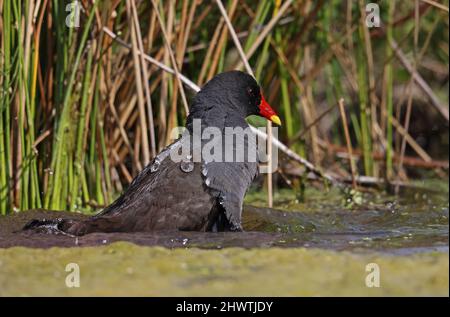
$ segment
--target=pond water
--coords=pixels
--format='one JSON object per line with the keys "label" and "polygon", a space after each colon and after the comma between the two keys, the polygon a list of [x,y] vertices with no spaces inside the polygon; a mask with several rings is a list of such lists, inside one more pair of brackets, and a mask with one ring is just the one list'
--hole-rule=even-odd
{"label": "pond water", "polygon": [[[448,183],[430,182],[403,189],[398,197],[374,191],[350,197],[336,189],[328,191],[309,188],[306,193],[306,201],[299,203],[293,191],[285,190],[277,192],[273,209],[264,208],[264,194],[255,192],[247,195],[243,221],[245,232],[229,233],[180,232],[174,231],[147,233],[94,233],[82,237],[26,232],[19,229],[32,218],[74,217],[74,213],[67,213],[39,210],[23,212],[0,218],[0,261],[0,295],[20,294],[25,295],[88,295],[162,295],[166,294],[191,295],[414,295],[448,295],[448,250],[449,213]],[[97,277],[86,281],[91,288],[82,290],[67,289],[55,276],[66,276],[61,269],[71,256],[84,264],[84,271],[90,276],[96,272],[105,278],[100,282]],[[379,264],[385,274],[384,287],[376,289],[365,287],[366,265],[374,261]],[[130,270],[138,276],[142,274],[164,286],[150,291],[144,279],[117,289],[114,283],[124,283],[120,278],[110,276],[118,273],[125,280]],[[269,279],[277,286],[262,291],[257,284]],[[43,280],[56,288],[39,287]],[[15,279],[28,284],[27,288],[18,286]],[[20,277],[22,267],[29,279]],[[290,282],[289,276],[296,277],[297,283]],[[34,268],[24,268],[31,262]],[[49,269],[43,269],[45,263]]]}

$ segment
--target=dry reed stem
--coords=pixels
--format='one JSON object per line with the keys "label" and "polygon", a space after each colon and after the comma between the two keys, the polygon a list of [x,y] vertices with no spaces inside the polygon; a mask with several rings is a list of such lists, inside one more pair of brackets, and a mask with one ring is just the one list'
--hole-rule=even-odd
{"label": "dry reed stem", "polygon": [[[139,54],[143,79],[143,85],[145,94],[147,106],[147,113],[149,125],[151,151],[152,157],[156,157],[156,147],[154,125],[153,110],[150,91],[147,82],[149,78],[147,69],[147,65],[142,55]],[[134,0],[131,1],[131,6],[133,18],[134,23],[138,42],[139,52],[144,50],[142,37],[140,28],[138,15],[136,7]],[[146,130],[142,132],[146,135]]]}
{"label": "dry reed stem", "polygon": [[432,0],[419,0],[421,1],[431,5],[444,11],[448,13],[449,12],[449,8],[443,4],[437,2]]}
{"label": "dry reed stem", "polygon": [[157,6],[155,2],[155,0],[152,0],[153,7],[156,13],[157,18],[159,22],[160,26],[164,39],[171,61],[173,68],[174,71],[179,84],[180,92],[185,109],[186,115],[189,113],[189,108],[187,100],[181,80],[176,60],[172,49],[170,45],[170,40],[167,33]]}
{"label": "dry reed stem", "polygon": [[[128,19],[129,20],[131,37],[132,43],[132,52],[134,64],[135,76],[136,89],[138,100],[138,104],[140,124],[142,130],[141,137],[143,149],[143,162],[146,166],[150,161],[150,152],[147,134],[147,127],[145,106],[145,102],[143,88],[141,65],[137,51],[139,51],[137,40],[137,34],[136,26],[133,22],[131,10],[131,0],[127,0],[126,3]],[[135,160],[137,161],[140,159],[136,155]]]}
{"label": "dry reed stem", "polygon": [[[267,36],[272,30],[280,19],[284,14],[290,6],[292,4],[293,0],[286,0],[288,1],[284,2],[277,13],[269,22],[261,32],[252,45],[246,54],[246,60],[250,59]],[[238,69],[239,69],[243,66],[244,62],[242,60],[233,68]]]}
{"label": "dry reed stem", "polygon": [[397,57],[403,65],[410,73],[413,77],[415,81],[418,85],[423,91],[430,99],[432,103],[431,103],[443,116],[449,122],[449,112],[448,108],[441,104],[438,98],[426,82],[414,68],[408,60],[395,41],[393,40],[390,44]]}
{"label": "dry reed stem", "polygon": [[357,190],[356,175],[356,170],[355,165],[353,159],[353,154],[349,131],[348,128],[348,124],[346,115],[345,111],[344,100],[345,99],[341,98],[338,103],[342,122],[342,126],[343,126],[346,143],[349,160],[350,167],[352,179],[352,187]]}

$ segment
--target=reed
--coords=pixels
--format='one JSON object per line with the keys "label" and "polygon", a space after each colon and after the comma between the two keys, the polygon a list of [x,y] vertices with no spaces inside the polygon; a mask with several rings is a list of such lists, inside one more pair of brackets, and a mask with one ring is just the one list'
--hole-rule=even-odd
{"label": "reed", "polygon": [[[188,87],[203,84],[217,73],[238,68],[253,73],[262,86],[266,98],[281,115],[283,123],[278,136],[290,149],[284,147],[279,162],[283,180],[279,182],[276,173],[267,185],[269,194],[281,183],[304,182],[306,175],[296,181],[288,169],[303,163],[318,176],[332,172],[340,180],[351,178],[355,187],[358,176],[378,176],[406,181],[410,175],[409,164],[431,168],[438,177],[447,176],[446,157],[429,149],[449,146],[443,140],[446,135],[431,136],[435,145],[428,147],[416,139],[417,115],[427,110],[440,125],[448,125],[448,7],[448,1],[379,1],[382,27],[372,29],[366,25],[366,2],[358,0],[339,1],[285,0],[255,1],[222,0],[224,13],[215,1],[180,0],[160,1],[117,0],[113,1],[0,0],[0,214],[40,207],[90,212],[111,202],[170,139],[170,128],[184,123],[192,95]],[[143,52],[192,80],[187,87],[180,79],[149,63]],[[76,4],[81,5],[79,26],[70,27],[66,24]],[[267,124],[262,118],[252,117],[248,121],[257,127]],[[351,164],[337,148],[353,154]],[[111,30],[121,38],[114,40],[104,29]],[[65,11],[70,3],[72,11]],[[286,164],[291,157],[294,164]]]}
{"label": "reed", "polygon": [[[393,155],[393,150],[392,146],[393,142],[393,126],[392,122],[393,112],[393,86],[394,82],[393,69],[393,63],[392,56],[393,52],[390,45],[386,45],[386,57],[388,61],[386,67],[385,72],[386,84],[386,98],[385,100],[387,109],[386,140],[386,178],[391,179],[393,175],[393,165],[392,161]],[[387,38],[388,44],[393,38],[393,27],[392,23],[394,14],[395,6],[395,1],[391,1],[388,5],[388,17],[390,22],[387,26]]]}

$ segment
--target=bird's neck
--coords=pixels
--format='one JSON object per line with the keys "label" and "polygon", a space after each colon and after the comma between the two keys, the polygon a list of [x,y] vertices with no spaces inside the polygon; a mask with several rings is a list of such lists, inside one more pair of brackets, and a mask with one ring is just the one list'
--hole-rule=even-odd
{"label": "bird's neck", "polygon": [[209,127],[216,127],[223,131],[227,127],[235,128],[240,127],[244,129],[249,126],[245,119],[245,116],[234,109],[233,105],[228,105],[225,100],[220,100],[216,98],[196,98],[191,107],[189,115],[187,119],[186,126],[191,133],[192,131],[194,120],[200,120],[200,122],[202,129]]}

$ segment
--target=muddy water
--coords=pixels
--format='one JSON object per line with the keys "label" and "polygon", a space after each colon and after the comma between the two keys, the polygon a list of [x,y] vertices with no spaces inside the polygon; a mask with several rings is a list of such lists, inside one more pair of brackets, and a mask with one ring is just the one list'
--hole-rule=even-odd
{"label": "muddy water", "polygon": [[[150,233],[96,233],[77,238],[68,236],[21,232],[20,228],[32,218],[83,217],[75,214],[40,210],[24,212],[0,218],[0,249],[0,276],[0,295],[213,295],[448,295],[448,241],[449,215],[448,184],[428,183],[405,191],[396,197],[383,193],[365,193],[352,199],[337,190],[327,192],[308,189],[306,202],[298,202],[293,191],[279,191],[273,209],[264,208],[264,198],[259,192],[248,195],[243,224],[246,231],[238,233],[208,233],[171,231]],[[76,290],[64,287],[65,265],[70,262],[80,262],[80,268],[85,274],[84,282],[90,286]],[[365,266],[374,261],[379,265],[382,273],[382,288],[366,288],[364,280],[366,275]],[[267,280],[273,282],[274,287],[261,289],[258,284]],[[149,283],[158,287],[148,287]]]}

